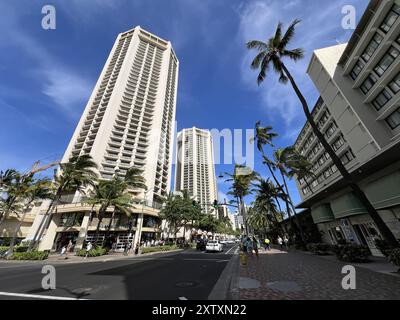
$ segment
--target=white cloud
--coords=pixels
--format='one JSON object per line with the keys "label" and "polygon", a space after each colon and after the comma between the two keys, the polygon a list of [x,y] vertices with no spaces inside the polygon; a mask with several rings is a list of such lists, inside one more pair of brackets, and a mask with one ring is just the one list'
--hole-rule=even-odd
{"label": "white cloud", "polygon": [[92,86],[91,82],[86,79],[81,77],[78,75],[67,70],[51,68],[42,72],[46,80],[42,92],[48,96],[67,114],[72,117],[76,116],[80,110],[76,110],[71,106],[75,106],[85,102],[88,98]]}
{"label": "white cloud", "polygon": [[0,27],[7,30],[0,39],[0,45],[4,50],[7,49],[15,50],[15,48],[26,56],[27,61],[32,61],[30,69],[25,70],[26,74],[33,74],[38,81],[42,86],[42,93],[51,98],[60,111],[69,117],[75,117],[80,109],[75,111],[75,107],[80,106],[86,102],[93,86],[91,80],[83,77],[58,61],[43,44],[38,41],[25,30],[21,26],[21,21],[24,17],[23,13],[3,2],[0,7],[0,11],[8,12],[7,16],[3,17],[0,23]]}
{"label": "white cloud", "polygon": [[[240,21],[238,40],[243,44],[250,40],[256,39],[265,41],[274,34],[276,26],[279,21],[283,22],[285,29],[290,22],[296,18],[302,19],[302,23],[298,25],[296,35],[290,48],[302,47],[307,51],[304,59],[298,63],[286,62],[287,65],[309,103],[311,109],[318,96],[318,92],[306,74],[306,70],[313,50],[322,47],[336,44],[336,37],[345,37],[348,33],[341,28],[341,8],[345,0],[332,3],[318,2],[307,0],[302,0],[301,11],[299,0],[293,0],[282,6],[282,1],[266,1],[256,0],[240,6],[238,10]],[[291,140],[297,135],[305,120],[300,103],[291,86],[279,84],[272,70],[263,84],[258,88],[256,83],[257,73],[249,68],[256,51],[249,51],[244,54],[241,68],[242,80],[250,90],[259,91],[263,110],[268,114],[273,125],[281,123],[285,130],[284,138]]]}

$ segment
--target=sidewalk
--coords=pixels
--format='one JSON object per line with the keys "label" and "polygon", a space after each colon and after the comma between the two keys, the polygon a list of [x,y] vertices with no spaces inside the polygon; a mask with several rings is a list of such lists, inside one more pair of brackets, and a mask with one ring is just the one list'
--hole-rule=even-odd
{"label": "sidewalk", "polygon": [[[268,252],[261,251],[258,258],[254,255],[249,257],[247,266],[240,266],[240,277],[238,283],[239,298],[245,300],[334,300],[387,299],[393,299],[400,300],[400,276],[390,273],[388,264],[378,261],[365,264],[353,264],[340,262],[334,256],[322,257],[298,251],[282,251],[274,249]],[[344,290],[341,284],[343,279],[342,268],[346,265],[353,265],[356,269],[356,290]]]}

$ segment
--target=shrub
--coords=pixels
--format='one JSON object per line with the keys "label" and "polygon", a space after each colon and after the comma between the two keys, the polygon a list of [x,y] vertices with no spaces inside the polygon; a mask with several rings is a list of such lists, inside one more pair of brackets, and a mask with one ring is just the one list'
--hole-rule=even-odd
{"label": "shrub", "polygon": [[141,251],[142,254],[146,254],[156,252],[163,252],[178,249],[178,246],[174,245],[163,245],[165,246],[147,247],[143,247]]}
{"label": "shrub", "polygon": [[400,273],[400,249],[398,248],[391,250],[391,252],[389,256],[389,259],[394,265],[399,267],[398,273],[399,271]]}
{"label": "shrub", "polygon": [[7,246],[0,246],[0,253],[3,252],[4,252],[8,251],[9,247]]}
{"label": "shrub", "polygon": [[340,244],[334,246],[334,251],[338,259],[342,261],[349,262],[367,262],[369,257],[372,254],[367,246],[352,244]]}
{"label": "shrub", "polygon": [[333,249],[333,245],[324,243],[311,243],[307,245],[308,252],[309,251],[317,255],[328,255],[332,253]]}
{"label": "shrub", "polygon": [[387,241],[379,239],[377,239],[374,241],[377,248],[381,251],[384,256],[389,257],[391,252],[393,248],[389,245]]}
{"label": "shrub", "polygon": [[12,254],[10,259],[13,260],[44,260],[48,258],[49,252],[47,251],[30,251],[28,252],[15,252]]}
{"label": "shrub", "polygon": [[[97,248],[92,249],[89,251],[87,256],[90,257],[95,257],[105,255],[109,254],[108,253],[108,249],[100,247],[95,247]],[[78,256],[85,257],[87,253],[86,249],[82,249],[78,251],[77,251],[76,255]]]}
{"label": "shrub", "polygon": [[14,252],[27,252],[28,250],[28,246],[15,246],[13,249]]}

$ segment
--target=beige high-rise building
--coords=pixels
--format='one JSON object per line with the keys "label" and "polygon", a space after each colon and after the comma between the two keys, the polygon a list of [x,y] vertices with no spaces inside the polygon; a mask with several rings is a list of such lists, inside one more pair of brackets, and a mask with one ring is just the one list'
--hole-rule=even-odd
{"label": "beige high-rise building", "polygon": [[175,174],[175,191],[180,191],[187,190],[190,196],[200,204],[206,213],[212,213],[217,215],[216,211],[212,206],[215,200],[218,200],[218,196],[216,179],[214,161],[213,143],[211,134],[209,130],[204,130],[193,127],[189,129],[184,129],[177,134],[177,144]]}
{"label": "beige high-rise building", "polygon": [[[99,167],[99,176],[103,179],[110,179],[115,175],[124,176],[129,168],[134,167],[141,169],[147,185],[147,191],[139,190],[131,190],[137,201],[133,215],[129,218],[118,213],[111,222],[113,208],[109,208],[108,213],[100,225],[100,238],[94,239],[98,219],[91,215],[91,207],[80,200],[82,196],[78,192],[67,199],[58,208],[40,244],[40,249],[57,249],[71,239],[80,248],[85,240],[99,242],[104,240],[107,229],[111,226],[111,234],[118,248],[122,248],[124,241],[132,241],[135,246],[140,241],[157,238],[161,233],[161,222],[158,216],[161,200],[170,190],[171,177],[179,63],[170,42],[148,32],[138,27],[118,35],[61,162],[67,162],[72,156],[90,154]],[[46,208],[35,220],[29,239],[32,238],[39,226]]]}
{"label": "beige high-rise building", "polygon": [[90,154],[100,167],[100,174],[103,179],[110,179],[114,173],[123,176],[130,167],[134,166],[143,170],[149,192],[146,198],[152,202],[169,192],[172,166],[172,153],[176,106],[179,64],[170,42],[162,39],[140,28],[140,26],[126,32],[119,34],[99,78],[82,116],[65,153],[63,161],[67,161],[72,155]]}
{"label": "beige high-rise building", "polygon": [[[372,0],[348,44],[339,45],[315,51],[307,71],[319,92],[320,97],[312,113],[322,133],[363,190],[386,224],[396,237],[400,239],[400,1],[386,0]],[[336,167],[311,130],[310,126],[307,122],[294,145],[312,163],[314,176],[298,180],[297,185],[302,197],[302,202],[298,207],[310,209],[314,221],[322,232],[325,242],[337,243],[340,239],[369,246],[373,254],[381,255],[375,246],[374,239],[379,236],[379,230],[360,202],[346,185]]]}

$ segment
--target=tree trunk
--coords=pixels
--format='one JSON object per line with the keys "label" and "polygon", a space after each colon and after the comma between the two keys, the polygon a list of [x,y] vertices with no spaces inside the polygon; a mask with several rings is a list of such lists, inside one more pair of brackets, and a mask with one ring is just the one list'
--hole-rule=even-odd
{"label": "tree trunk", "polygon": [[[285,200],[287,209],[288,217],[292,226],[293,226],[292,215],[291,217],[289,204],[288,202],[288,198],[290,197],[288,193],[287,194],[288,190],[285,191],[277,178],[270,164],[267,162],[266,164],[279,190],[285,195],[286,195],[286,199]],[[279,202],[277,202],[279,206],[280,208],[280,206]],[[264,153],[263,151],[263,156],[265,157]]]}
{"label": "tree trunk", "polygon": [[102,247],[104,246],[104,242],[109,235],[111,227],[115,214],[115,210],[113,210],[111,218],[106,231],[105,236],[103,239],[102,243]]}
{"label": "tree trunk", "polygon": [[21,218],[15,229],[12,237],[7,255],[7,260],[12,255],[18,233],[24,221],[30,206],[32,202],[31,202],[25,206],[22,217]]}
{"label": "tree trunk", "polygon": [[285,189],[286,189],[286,193],[288,198],[288,202],[289,202],[291,206],[293,211],[294,217],[296,221],[297,226],[300,233],[300,236],[303,242],[305,242],[305,239],[300,222],[296,213],[295,207],[292,200],[291,199],[286,181],[285,177],[281,169],[280,171],[281,175],[283,180]]}
{"label": "tree trunk", "polygon": [[292,76],[284,64],[282,62],[282,68],[289,80],[301,103],[308,122],[311,126],[314,133],[323,146],[325,150],[329,155],[341,174],[344,180],[352,190],[356,196],[366,209],[378,228],[384,239],[393,247],[398,247],[399,243],[393,234],[364,193],[347,170],[345,166],[320,131],[313,118],[310,112],[307,102],[301,92]]}

